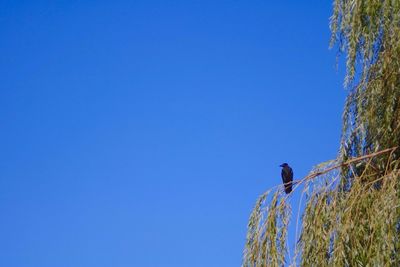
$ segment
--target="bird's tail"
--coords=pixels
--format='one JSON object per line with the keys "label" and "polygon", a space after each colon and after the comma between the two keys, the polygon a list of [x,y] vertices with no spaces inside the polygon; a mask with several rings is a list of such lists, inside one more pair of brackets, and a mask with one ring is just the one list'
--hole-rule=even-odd
{"label": "bird's tail", "polygon": [[285,184],[285,193],[288,194],[292,191],[292,182]]}

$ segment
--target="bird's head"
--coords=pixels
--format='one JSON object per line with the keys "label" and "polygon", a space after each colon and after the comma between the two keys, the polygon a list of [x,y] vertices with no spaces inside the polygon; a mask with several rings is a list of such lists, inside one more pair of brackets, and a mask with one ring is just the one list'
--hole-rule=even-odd
{"label": "bird's head", "polygon": [[286,163],[284,163],[279,166],[281,167],[285,167],[290,166]]}

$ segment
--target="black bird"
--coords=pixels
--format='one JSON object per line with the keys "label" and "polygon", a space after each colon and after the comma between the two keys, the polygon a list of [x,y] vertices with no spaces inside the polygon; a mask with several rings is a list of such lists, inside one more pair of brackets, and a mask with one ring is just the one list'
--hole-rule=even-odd
{"label": "black bird", "polygon": [[285,189],[285,193],[288,194],[292,191],[293,172],[292,168],[286,163],[284,163],[279,166],[282,167],[282,171],[281,174]]}

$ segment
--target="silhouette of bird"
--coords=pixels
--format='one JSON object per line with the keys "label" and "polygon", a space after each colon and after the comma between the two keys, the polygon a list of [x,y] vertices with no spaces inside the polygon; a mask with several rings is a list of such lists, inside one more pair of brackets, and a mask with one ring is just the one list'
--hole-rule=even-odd
{"label": "silhouette of bird", "polygon": [[289,194],[292,190],[293,172],[292,168],[286,163],[284,163],[279,166],[283,168],[282,169],[281,174],[284,185],[286,195],[287,194]]}

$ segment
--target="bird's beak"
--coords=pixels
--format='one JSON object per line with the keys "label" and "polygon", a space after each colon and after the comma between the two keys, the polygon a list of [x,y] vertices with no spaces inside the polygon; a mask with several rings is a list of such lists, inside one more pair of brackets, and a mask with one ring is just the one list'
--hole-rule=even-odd
{"label": "bird's beak", "polygon": [[283,167],[283,165],[279,165],[279,167]]}

